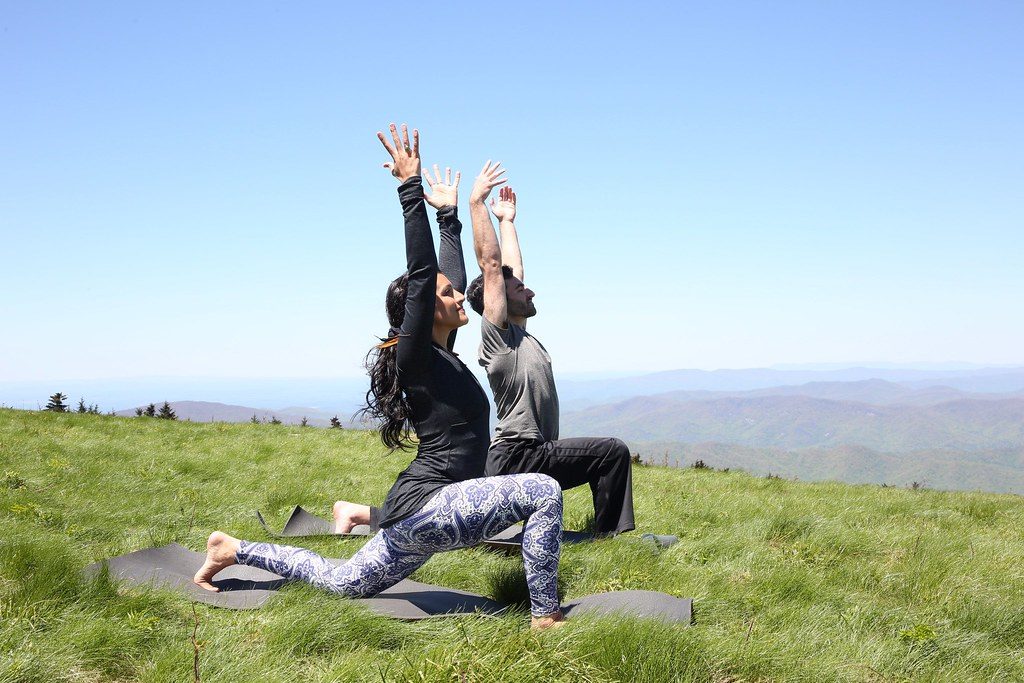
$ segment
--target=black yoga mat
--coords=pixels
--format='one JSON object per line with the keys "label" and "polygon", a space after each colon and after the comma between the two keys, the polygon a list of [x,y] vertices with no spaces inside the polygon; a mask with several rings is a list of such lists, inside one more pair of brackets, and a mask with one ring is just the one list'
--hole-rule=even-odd
{"label": "black yoga mat", "polygon": [[659,535],[650,533],[646,533],[641,536],[641,540],[652,542],[659,547],[665,549],[679,542],[678,536],[672,535]]}
{"label": "black yoga mat", "polygon": [[[522,546],[523,527],[519,525],[514,525],[482,542],[485,547],[510,553],[520,553]],[[574,544],[594,541],[597,537],[594,533],[563,530],[562,539],[562,544]]]}
{"label": "black yoga mat", "polygon": [[356,537],[364,537],[373,535],[373,531],[369,525],[356,525],[348,534],[339,534],[334,531],[334,523],[310,513],[300,506],[296,506],[280,532],[275,532],[269,528],[261,512],[257,510],[256,513],[259,523],[268,534],[275,537],[300,537],[323,536]]}
{"label": "black yoga mat", "polygon": [[628,617],[652,618],[670,622],[678,622],[688,626],[692,621],[692,598],[679,598],[660,592],[641,590],[623,590],[590,595],[562,604],[562,611],[567,620],[585,614],[591,614],[597,616],[607,616],[617,614]]}
{"label": "black yoga mat", "polygon": [[[206,557],[175,543],[160,547],[145,549],[92,564],[85,568],[87,576],[95,576],[105,563],[112,577],[132,585],[145,585],[164,588],[186,595],[194,601],[229,609],[255,609],[263,606],[286,581],[276,574],[247,566],[235,565],[218,572],[213,583],[220,588],[220,592],[207,591],[194,584],[192,578]],[[479,613],[493,615],[503,612],[507,606],[483,596],[405,579],[374,597],[359,599],[359,604],[382,616],[406,620],[412,620]],[[584,614],[605,615],[619,613],[623,616],[653,618],[689,625],[692,618],[692,600],[649,591],[618,591],[587,596],[565,603],[562,608],[567,618]],[[344,560],[332,559],[337,564]]]}

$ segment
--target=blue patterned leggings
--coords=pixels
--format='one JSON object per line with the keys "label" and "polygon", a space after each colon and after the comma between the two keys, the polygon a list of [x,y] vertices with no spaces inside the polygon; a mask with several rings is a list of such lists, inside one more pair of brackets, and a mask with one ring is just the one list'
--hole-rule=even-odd
{"label": "blue patterned leggings", "polygon": [[516,474],[475,479],[447,485],[431,498],[420,511],[379,532],[350,559],[341,565],[334,565],[315,553],[303,548],[242,540],[236,556],[238,563],[261,568],[290,579],[306,581],[318,587],[350,597],[371,597],[404,579],[423,564],[432,554],[472,546],[525,518],[522,550],[533,616],[542,616],[558,611],[557,577],[562,531],[562,494],[560,486],[552,477],[541,474]]}

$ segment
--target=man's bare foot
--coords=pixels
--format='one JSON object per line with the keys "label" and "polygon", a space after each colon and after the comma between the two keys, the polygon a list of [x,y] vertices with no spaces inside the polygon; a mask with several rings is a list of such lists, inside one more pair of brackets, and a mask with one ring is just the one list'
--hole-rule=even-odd
{"label": "man's bare foot", "polygon": [[203,565],[195,575],[193,581],[202,588],[214,592],[219,592],[218,588],[211,583],[214,576],[223,569],[236,563],[236,554],[239,548],[238,540],[219,531],[215,531],[210,536],[207,543],[207,557]]}
{"label": "man's bare foot", "polygon": [[562,626],[566,623],[560,610],[549,615],[531,618],[531,628],[535,630],[544,630],[552,628],[557,628]]}
{"label": "man's bare foot", "polygon": [[335,533],[344,534],[350,533],[353,528],[357,525],[370,523],[370,510],[369,506],[357,504],[338,500],[333,507],[333,516],[335,523]]}

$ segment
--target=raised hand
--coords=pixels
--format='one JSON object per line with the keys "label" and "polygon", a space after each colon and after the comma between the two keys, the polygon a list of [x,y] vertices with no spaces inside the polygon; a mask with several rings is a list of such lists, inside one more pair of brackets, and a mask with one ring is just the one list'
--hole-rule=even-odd
{"label": "raised hand", "polygon": [[383,163],[384,168],[389,169],[392,174],[402,182],[420,174],[419,136],[418,130],[413,129],[411,146],[407,125],[403,123],[401,127],[402,134],[400,139],[396,125],[393,123],[389,126],[393,145],[386,139],[384,133],[378,131],[377,136],[392,158],[392,162]]}
{"label": "raised hand", "polygon": [[516,214],[516,195],[510,186],[500,188],[498,200],[491,198],[490,208],[495,217],[501,222],[514,222]]}
{"label": "raised hand", "polygon": [[471,203],[483,203],[493,188],[506,182],[508,179],[499,177],[506,173],[506,169],[501,169],[499,162],[493,164],[489,159],[475,180],[471,193],[470,200]]}
{"label": "raised hand", "polygon": [[437,164],[433,164],[434,179],[432,179],[429,170],[422,175],[431,190],[431,195],[424,194],[424,198],[434,209],[439,209],[445,206],[457,206],[458,200],[458,187],[461,176],[460,172],[456,171],[453,184],[450,166],[446,167],[443,181]]}

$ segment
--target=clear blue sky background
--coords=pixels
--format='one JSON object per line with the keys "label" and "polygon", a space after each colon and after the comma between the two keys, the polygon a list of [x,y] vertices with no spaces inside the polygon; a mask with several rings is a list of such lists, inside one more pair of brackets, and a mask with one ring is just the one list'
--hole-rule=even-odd
{"label": "clear blue sky background", "polygon": [[[387,331],[382,306],[385,284],[404,268],[400,210],[375,132],[396,119],[420,128],[425,161],[463,170],[462,214],[472,179],[487,157],[504,161],[520,199],[520,227],[527,272],[540,313],[532,326],[564,372],[736,367],[841,361],[1024,363],[1024,6],[1019,2],[812,3],[390,3],[201,3],[5,3],[0,16],[0,328],[0,380],[167,376],[355,376],[374,335]],[[476,315],[458,347],[471,360],[478,340]]]}

